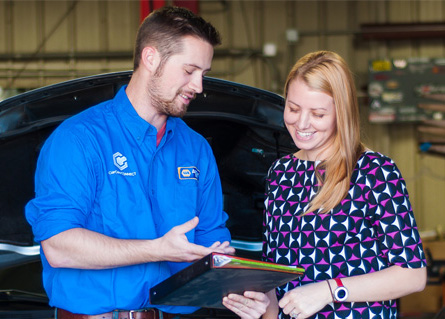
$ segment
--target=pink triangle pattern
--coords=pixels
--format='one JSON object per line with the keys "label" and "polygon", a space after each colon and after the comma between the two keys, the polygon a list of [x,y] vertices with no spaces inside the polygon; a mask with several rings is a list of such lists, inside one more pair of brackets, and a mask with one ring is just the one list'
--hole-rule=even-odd
{"label": "pink triangle pattern", "polygon": [[[426,266],[425,256],[420,244],[419,236],[405,182],[393,161],[380,153],[368,151],[360,157],[354,170],[347,196],[333,210],[323,215],[312,212],[304,214],[306,206],[317,193],[320,186],[316,178],[314,162],[300,160],[292,156],[285,156],[274,163],[266,180],[266,201],[269,207],[265,210],[264,237],[266,243],[263,255],[265,260],[303,267],[306,273],[297,280],[277,288],[277,295],[280,299],[288,290],[311,283],[337,277],[348,277],[369,272],[375,272],[395,264],[405,267],[416,268]],[[331,303],[310,319],[365,318],[397,318],[396,300],[377,302]],[[279,318],[288,319],[287,315],[280,313]],[[403,236],[398,236],[403,230]]]}

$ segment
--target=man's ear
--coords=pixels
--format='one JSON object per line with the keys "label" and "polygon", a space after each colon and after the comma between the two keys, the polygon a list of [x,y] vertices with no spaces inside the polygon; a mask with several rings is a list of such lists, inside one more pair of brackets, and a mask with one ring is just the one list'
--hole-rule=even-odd
{"label": "man's ear", "polygon": [[152,71],[150,72],[155,72],[156,68],[157,69],[160,62],[160,55],[158,51],[155,47],[150,46],[146,46],[142,51],[141,60],[141,64],[143,64],[146,69]]}

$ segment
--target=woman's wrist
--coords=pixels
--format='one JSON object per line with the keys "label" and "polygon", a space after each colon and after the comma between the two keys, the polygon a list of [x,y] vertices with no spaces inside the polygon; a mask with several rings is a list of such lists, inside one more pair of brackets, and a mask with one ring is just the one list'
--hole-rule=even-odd
{"label": "woman's wrist", "polygon": [[329,291],[331,299],[329,300],[332,300],[328,303],[332,303],[330,302],[334,303],[335,301],[333,292],[331,284],[329,279],[326,280],[326,281]]}
{"label": "woman's wrist", "polygon": [[331,295],[332,301],[333,302],[337,303],[341,302],[345,302],[348,298],[348,290],[343,284],[341,279],[339,278],[335,278],[331,281],[330,279],[326,280]]}

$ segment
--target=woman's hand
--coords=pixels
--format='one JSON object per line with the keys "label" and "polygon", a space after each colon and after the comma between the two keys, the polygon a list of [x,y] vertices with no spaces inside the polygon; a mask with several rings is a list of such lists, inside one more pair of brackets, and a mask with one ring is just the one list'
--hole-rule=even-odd
{"label": "woman's hand", "polygon": [[[384,300],[391,300],[399,298],[411,293],[422,291],[425,287],[427,275],[426,272],[426,267],[410,269],[395,265],[379,271],[352,277],[341,278],[343,285],[350,291],[346,302],[368,302]],[[333,302],[331,293],[328,285],[326,281],[323,281],[315,283],[307,284],[293,289],[287,292],[279,302],[279,306],[285,314],[289,314],[292,318],[304,319],[318,312],[328,304]],[[336,290],[337,286],[334,280],[330,279],[332,290]]]}
{"label": "woman's hand", "polygon": [[243,295],[234,294],[230,294],[226,297],[223,298],[223,305],[243,319],[256,319],[261,317],[265,313],[270,301],[266,294],[259,292],[246,291]]}
{"label": "woman's hand", "polygon": [[319,311],[332,301],[332,297],[328,286],[326,282],[322,281],[317,283],[309,284],[299,287],[297,287],[287,292],[279,302],[279,307],[282,308],[284,313],[289,315],[294,318],[303,319],[311,316]]}

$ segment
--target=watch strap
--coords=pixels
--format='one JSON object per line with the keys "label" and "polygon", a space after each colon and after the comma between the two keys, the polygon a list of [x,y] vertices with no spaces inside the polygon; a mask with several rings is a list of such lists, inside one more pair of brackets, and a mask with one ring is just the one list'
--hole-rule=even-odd
{"label": "watch strap", "polygon": [[345,302],[348,297],[348,290],[344,286],[340,278],[334,278],[335,282],[337,283],[337,287],[334,292],[334,302]]}
{"label": "watch strap", "polygon": [[344,287],[344,286],[340,278],[334,278],[334,280],[335,280],[338,287]]}

